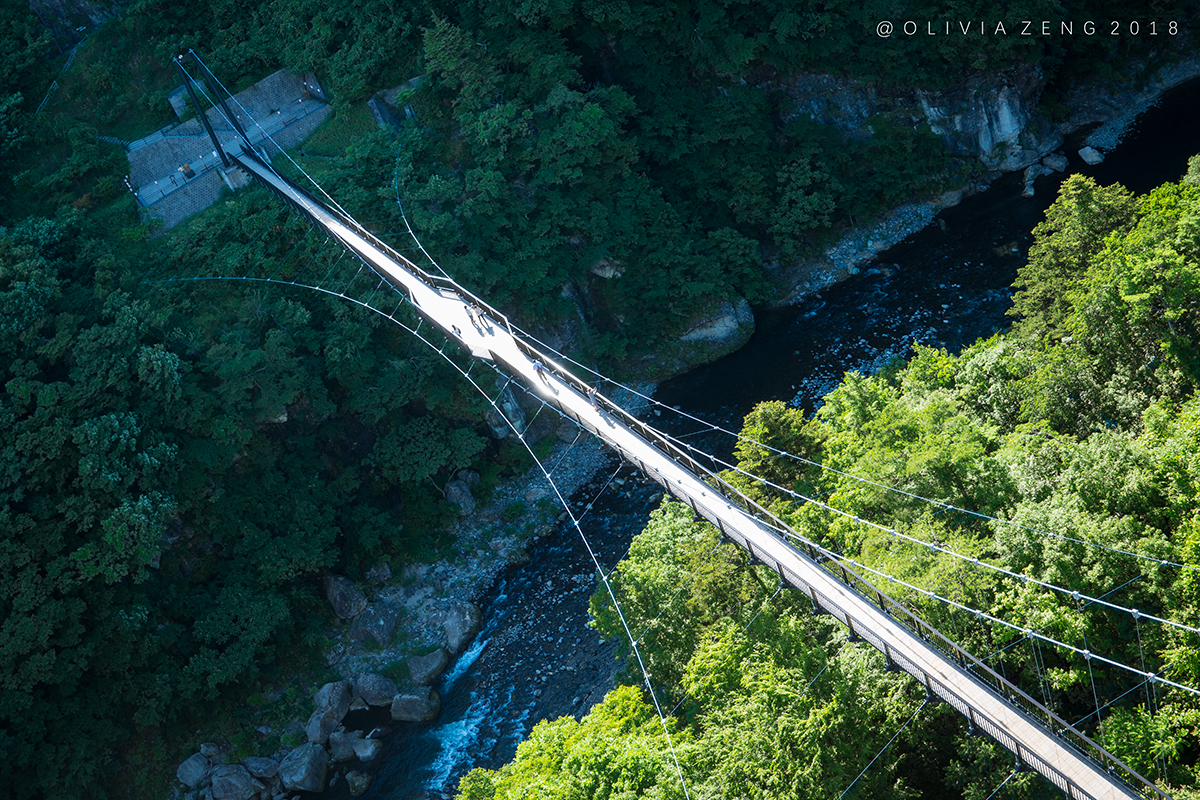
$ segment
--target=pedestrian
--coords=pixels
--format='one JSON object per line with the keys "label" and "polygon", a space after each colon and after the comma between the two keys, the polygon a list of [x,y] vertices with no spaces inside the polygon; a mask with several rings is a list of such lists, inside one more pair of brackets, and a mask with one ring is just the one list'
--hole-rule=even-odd
{"label": "pedestrian", "polygon": [[590,404],[593,410],[598,410],[597,389],[594,387],[589,387],[587,394]]}
{"label": "pedestrian", "polygon": [[542,382],[549,385],[549,381],[545,374],[543,365],[540,360],[535,360],[533,367],[534,371]]}
{"label": "pedestrian", "polygon": [[452,325],[452,330],[455,335],[461,339],[463,335],[461,330],[456,325]]}
{"label": "pedestrian", "polygon": [[475,328],[479,329],[480,325],[476,311],[476,306],[473,304],[466,306],[466,310],[471,323]]}

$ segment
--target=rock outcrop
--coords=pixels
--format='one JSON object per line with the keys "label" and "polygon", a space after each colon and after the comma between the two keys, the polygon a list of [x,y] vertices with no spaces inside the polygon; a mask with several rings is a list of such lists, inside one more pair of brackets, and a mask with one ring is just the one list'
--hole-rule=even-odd
{"label": "rock outcrop", "polygon": [[284,759],[279,768],[279,776],[285,788],[291,791],[320,792],[324,790],[328,767],[328,757],[323,747],[312,743],[306,743],[296,748]]}
{"label": "rock outcrop", "polygon": [[391,707],[391,715],[393,720],[411,722],[426,722],[435,719],[440,712],[440,698],[436,691],[428,688],[419,688],[413,692],[396,696]]}

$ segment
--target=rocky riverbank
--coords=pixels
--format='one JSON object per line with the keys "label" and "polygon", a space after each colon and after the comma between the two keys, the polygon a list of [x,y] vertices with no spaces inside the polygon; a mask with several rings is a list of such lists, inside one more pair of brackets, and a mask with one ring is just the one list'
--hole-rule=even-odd
{"label": "rocky riverbank", "polygon": [[[330,628],[325,664],[342,678],[316,688],[307,718],[296,718],[275,728],[260,726],[258,752],[249,756],[222,742],[206,742],[178,766],[171,800],[283,800],[301,793],[318,793],[342,783],[352,798],[368,790],[386,730],[374,724],[386,708],[394,724],[425,723],[439,716],[442,701],[434,687],[445,671],[454,669],[481,628],[479,603],[506,568],[525,560],[527,546],[550,533],[564,516],[558,494],[565,500],[590,482],[610,458],[606,448],[572,422],[524,397],[520,399],[525,437],[554,481],[549,482],[539,464],[495,489],[485,505],[477,506],[471,490],[479,485],[478,474],[460,471],[446,497],[460,507],[460,519],[452,532],[455,556],[430,563],[408,565],[396,575],[385,562],[368,571],[360,582],[335,573],[324,576],[324,592],[337,623]],[[647,402],[636,395],[619,391],[612,396],[621,406],[636,412]],[[649,396],[653,385],[638,385],[638,391]],[[277,687],[267,694],[282,695],[288,687]]]}
{"label": "rocky riverbank", "polygon": [[[1155,105],[1165,91],[1200,75],[1200,56],[1194,56],[1162,68],[1141,85],[1085,87],[1069,93],[1065,104],[1070,116],[1055,124],[1039,114],[1037,103],[1043,88],[1038,79],[1026,73],[1016,74],[989,87],[981,86],[967,98],[927,95],[917,91],[909,101],[884,103],[871,92],[835,82],[798,80],[791,88],[799,107],[821,121],[827,107],[856,109],[863,120],[887,106],[901,106],[901,114],[929,124],[944,140],[948,149],[979,157],[991,171],[968,184],[928,200],[910,203],[892,210],[863,227],[847,231],[817,257],[793,265],[765,264],[768,277],[777,288],[778,298],[772,306],[791,305],[859,272],[860,266],[929,224],[942,209],[957,205],[964,198],[985,189],[1004,172],[1026,170],[1026,196],[1032,196],[1032,181],[1043,175],[1063,171],[1068,161],[1060,149],[1066,136],[1085,127],[1098,124],[1084,142],[1090,152],[1079,154],[1089,164],[1096,163],[1118,144],[1143,112]],[[1130,66],[1130,84],[1142,65]],[[997,126],[997,119],[1010,120],[1007,126]]]}

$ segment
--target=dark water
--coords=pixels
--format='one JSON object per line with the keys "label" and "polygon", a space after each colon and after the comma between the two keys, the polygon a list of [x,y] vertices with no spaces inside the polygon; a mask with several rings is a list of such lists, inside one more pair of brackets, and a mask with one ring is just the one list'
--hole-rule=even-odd
{"label": "dark water", "polygon": [[[792,308],[758,314],[756,334],[741,351],[660,385],[656,399],[735,430],[756,402],[780,399],[811,410],[848,370],[871,371],[908,352],[912,341],[956,349],[1007,327],[1011,283],[1029,248],[1032,228],[1041,221],[1065,174],[1038,179],[1035,198],[1022,199],[1019,173],[997,180],[989,190],[939,214],[946,226],[931,225],[864,266],[860,274]],[[473,767],[495,768],[511,760],[517,745],[539,720],[583,713],[609,689],[615,669],[614,650],[587,627],[587,599],[593,588],[593,563],[576,534],[561,530],[531,548],[529,565],[511,568],[486,601],[483,632],[439,687],[445,708],[439,721],[428,725],[402,726],[391,735],[367,797],[395,800],[453,797],[459,778]],[[1184,174],[1187,158],[1200,150],[1200,81],[1193,81],[1165,95],[1099,166],[1089,167],[1078,158],[1079,135],[1064,145],[1073,171],[1141,193]],[[581,508],[600,496],[584,519],[584,530],[608,569],[623,557],[633,536],[642,529],[657,488],[637,483],[627,469],[619,472],[624,484],[605,484],[617,468],[616,462],[571,500]],[[701,446],[726,455],[733,447],[728,440],[700,437]],[[658,421],[684,434],[688,429],[665,416]]]}

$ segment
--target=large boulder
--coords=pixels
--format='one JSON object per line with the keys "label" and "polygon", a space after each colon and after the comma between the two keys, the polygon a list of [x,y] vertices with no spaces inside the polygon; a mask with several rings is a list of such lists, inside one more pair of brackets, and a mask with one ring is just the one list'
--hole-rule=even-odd
{"label": "large boulder", "polygon": [[1087,146],[1078,151],[1079,156],[1089,165],[1096,165],[1100,163],[1104,160],[1104,155],[1091,146]]}
{"label": "large boulder", "polygon": [[361,739],[362,731],[356,731],[349,733],[340,731],[336,731],[329,736],[328,742],[331,760],[335,762],[343,762],[352,760],[356,758],[354,742]]}
{"label": "large boulder", "polygon": [[278,775],[279,765],[274,759],[255,756],[251,756],[243,759],[243,764],[251,775],[257,778],[270,780]]}
{"label": "large boulder", "polygon": [[177,779],[190,788],[194,788],[200,785],[210,773],[210,766],[206,757],[200,753],[195,753],[179,765],[177,769]]}
{"label": "large boulder", "polygon": [[373,760],[383,748],[383,742],[377,739],[354,739],[352,743],[355,754],[361,762],[369,762]]}
{"label": "large boulder", "polygon": [[394,606],[387,603],[375,603],[367,606],[364,612],[360,614],[350,632],[350,638],[361,640],[371,638],[381,644],[387,644],[400,619],[400,610]]}
{"label": "large boulder", "polygon": [[450,661],[445,649],[439,648],[432,653],[422,656],[408,658],[407,663],[412,681],[418,686],[431,684],[435,680],[443,673]]}
{"label": "large boulder", "polygon": [[1042,159],[1042,164],[1055,172],[1064,172],[1069,165],[1069,161],[1065,155],[1057,154],[1051,154]]}
{"label": "large boulder", "polygon": [[344,680],[323,684],[314,695],[314,703],[318,709],[326,708],[335,710],[339,723],[349,710],[352,696],[352,686],[350,682]]}
{"label": "large boulder", "polygon": [[351,771],[346,774],[347,787],[351,797],[357,798],[364,794],[371,783],[372,775],[357,771]]}
{"label": "large boulder", "polygon": [[475,501],[468,485],[463,480],[451,480],[443,489],[446,500],[459,507],[459,513],[464,516],[472,513],[475,508]]}
{"label": "large boulder", "polygon": [[480,629],[481,615],[479,608],[469,602],[457,601],[450,608],[443,623],[446,634],[446,649],[452,655],[456,655],[462,652]]}
{"label": "large boulder", "polygon": [[354,692],[360,696],[371,706],[388,706],[399,691],[394,682],[387,677],[374,673],[366,673],[357,677],[354,682]]}
{"label": "large boulder", "polygon": [[214,768],[212,776],[212,794],[213,800],[250,800],[266,788],[263,784],[252,776],[243,765],[221,765]]}
{"label": "large boulder", "polygon": [[311,743],[319,745],[324,745],[332,734],[339,726],[341,719],[337,714],[336,708],[318,708],[312,714],[305,728],[306,739]]}
{"label": "large boulder", "polygon": [[408,694],[398,695],[394,698],[391,708],[391,715],[393,720],[412,722],[426,722],[435,719],[440,712],[440,698],[435,690],[425,687],[421,687]]}
{"label": "large boulder", "polygon": [[336,615],[342,619],[352,619],[364,610],[367,605],[366,597],[351,580],[343,576],[328,573],[324,578],[326,595]]}
{"label": "large boulder", "polygon": [[328,765],[328,758],[324,749],[319,745],[308,743],[296,748],[284,759],[279,768],[279,775],[285,788],[291,791],[320,792],[325,788]]}

